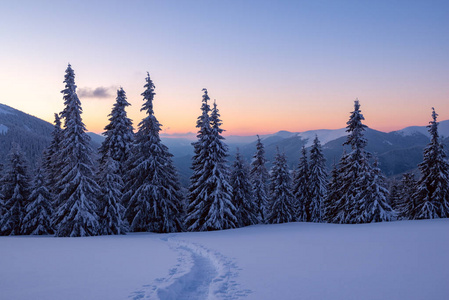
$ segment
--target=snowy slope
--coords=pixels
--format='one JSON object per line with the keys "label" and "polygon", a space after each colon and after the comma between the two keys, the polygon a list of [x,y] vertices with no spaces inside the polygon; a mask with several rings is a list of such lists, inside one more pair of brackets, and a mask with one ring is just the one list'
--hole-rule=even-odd
{"label": "snowy slope", "polygon": [[0,237],[0,299],[29,299],[52,300],[63,299],[67,300],[92,299],[125,299],[144,285],[153,281],[158,277],[164,275],[170,267],[176,263],[176,253],[170,251],[166,242],[160,240],[157,234],[135,234],[127,236],[108,236],[88,238],[21,237]]}
{"label": "snowy slope", "polygon": [[156,234],[132,234],[117,237],[111,236],[83,238],[23,237],[0,237],[0,299],[220,299],[415,299],[446,299],[449,292],[447,281],[449,277],[449,219],[437,220],[407,221],[377,224],[349,225],[298,223],[275,225],[259,225],[241,229],[200,233]]}
{"label": "snowy slope", "polygon": [[8,131],[8,127],[2,124],[0,124],[0,134],[6,134]]}
{"label": "snowy slope", "polygon": [[342,129],[331,130],[325,129],[308,131],[299,133],[298,136],[302,138],[300,139],[307,140],[306,147],[310,147],[313,143],[316,135],[320,141],[321,144],[324,145],[329,142],[337,139],[343,136],[347,136],[346,128],[342,128]]}
{"label": "snowy slope", "polygon": [[12,108],[6,105],[0,103],[0,114],[7,114],[16,115],[16,114]]}
{"label": "snowy slope", "polygon": [[[302,132],[298,132],[280,131],[274,134],[262,135],[260,136],[263,141],[271,138],[284,139],[288,139],[294,137],[298,137],[303,140],[307,140],[306,147],[311,146],[316,135],[320,140],[321,144],[323,145],[330,141],[334,140],[347,135],[345,127],[341,129],[327,129],[313,130]],[[234,136],[225,136],[226,142],[233,145],[246,144],[255,142],[257,139],[257,135],[251,136]]]}
{"label": "snowy slope", "polygon": [[[425,126],[412,126],[396,131],[396,132],[405,136],[408,136],[417,134],[421,134],[425,135],[429,137],[430,136],[428,130],[429,129]],[[440,122],[439,123],[439,128],[438,126],[439,134],[439,135],[446,138],[449,137],[449,120],[445,120]]]}

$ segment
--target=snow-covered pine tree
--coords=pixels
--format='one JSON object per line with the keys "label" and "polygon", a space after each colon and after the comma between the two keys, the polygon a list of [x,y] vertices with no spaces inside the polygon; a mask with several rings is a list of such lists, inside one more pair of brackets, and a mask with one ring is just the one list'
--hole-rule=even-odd
{"label": "snow-covered pine tree", "polygon": [[294,220],[306,222],[311,220],[311,213],[310,206],[311,202],[309,186],[310,177],[309,174],[309,167],[306,148],[303,146],[301,151],[302,155],[300,158],[298,166],[294,173],[293,184],[293,194],[294,198],[293,202],[294,214]]}
{"label": "snow-covered pine tree", "polygon": [[400,195],[399,202],[397,206],[398,219],[403,220],[410,220],[414,218],[413,214],[415,211],[416,205],[415,201],[414,196],[417,191],[417,182],[413,173],[410,172],[403,174],[400,187]]}
{"label": "snow-covered pine tree", "polygon": [[62,132],[62,138],[60,146],[60,156],[63,167],[60,171],[57,184],[59,192],[56,202],[57,207],[54,216],[53,223],[56,231],[54,235],[63,237],[88,236],[97,235],[99,231],[99,226],[97,212],[97,206],[100,189],[95,180],[95,175],[93,169],[94,165],[90,155],[93,152],[89,144],[90,138],[86,133],[86,129],[81,117],[82,112],[81,103],[76,93],[75,75],[70,63],[67,68],[64,81],[66,89],[62,90],[65,107],[61,114],[64,119],[64,128]]}
{"label": "snow-covered pine tree", "polygon": [[268,223],[273,224],[290,222],[294,220],[293,194],[291,188],[291,179],[286,160],[285,153],[281,154],[278,149],[271,171],[270,178],[270,206],[268,218]]}
{"label": "snow-covered pine tree", "polygon": [[444,218],[449,217],[449,164],[446,158],[447,157],[442,144],[439,139],[438,129],[437,114],[432,107],[432,121],[429,122],[428,128],[431,138],[430,142],[423,152],[423,162],[418,165],[421,172],[421,177],[418,182],[416,191],[414,198],[416,204],[413,219],[423,219]]}
{"label": "snow-covered pine tree", "polygon": [[395,179],[391,179],[389,183],[389,195],[388,202],[395,214],[396,218],[395,220],[397,220],[399,216],[399,206],[401,201],[402,187],[402,186],[401,182]]}
{"label": "snow-covered pine tree", "polygon": [[30,178],[28,174],[28,167],[23,153],[18,144],[13,143],[9,154],[8,155],[8,164],[5,171],[6,171],[2,181],[3,185],[2,188],[4,213],[0,221],[0,235],[18,235],[22,234],[22,226],[26,211],[25,208],[29,200],[30,190],[29,181],[30,183]]}
{"label": "snow-covered pine tree", "polygon": [[350,145],[351,151],[342,157],[339,164],[340,184],[340,198],[336,203],[338,210],[333,222],[338,223],[357,223],[357,217],[363,215],[363,210],[360,205],[360,193],[368,188],[371,169],[368,160],[370,155],[365,149],[367,142],[363,135],[367,125],[362,124],[363,116],[360,109],[359,100],[354,100],[354,110],[351,114],[346,128],[348,133],[347,140],[343,145]]}
{"label": "snow-covered pine tree", "polygon": [[155,93],[155,85],[147,72],[145,91],[141,94],[144,102],[141,109],[148,115],[139,123],[133,150],[129,163],[127,192],[124,198],[128,198],[126,210],[126,215],[130,223],[130,231],[149,231],[163,233],[183,231],[183,199],[176,170],[174,166],[168,149],[161,141],[159,133],[162,125],[158,121],[154,115],[153,104]]}
{"label": "snow-covered pine tree", "polygon": [[191,184],[189,190],[186,223],[187,229],[191,231],[208,231],[235,228],[237,224],[236,213],[236,209],[232,202],[232,188],[228,181],[229,179],[229,172],[226,165],[227,146],[223,141],[220,116],[215,102],[210,117],[209,114],[210,108],[207,102],[210,99],[205,88],[204,90],[202,109],[202,115],[198,118],[197,127],[200,128],[197,136],[199,140],[194,145],[195,154],[193,158],[192,168],[194,172],[191,178]]}
{"label": "snow-covered pine tree", "polygon": [[257,135],[258,140],[256,146],[256,152],[253,157],[250,168],[250,175],[252,187],[252,191],[256,208],[256,213],[259,223],[264,223],[266,218],[266,210],[268,203],[268,188],[267,186],[269,177],[268,172],[265,165],[267,161],[265,157],[265,153],[264,146],[259,136]]}
{"label": "snow-covered pine tree", "polygon": [[328,192],[323,205],[323,221],[328,222],[326,223],[331,223],[336,216],[338,211],[337,202],[340,198],[339,193],[340,188],[339,175],[337,165],[334,160],[328,186]]}
{"label": "snow-covered pine tree", "polygon": [[228,155],[228,146],[224,143],[222,133],[224,131],[221,127],[222,124],[216,102],[214,101],[213,107],[211,111],[210,119],[211,125],[211,132],[209,142],[210,151],[209,154],[209,160],[205,163],[211,168],[209,171],[210,176],[206,180],[206,188],[209,192],[210,207],[203,226],[208,230],[235,228],[237,226],[236,209],[232,202],[232,187],[229,182],[230,174],[226,159]]}
{"label": "snow-covered pine tree", "polygon": [[327,176],[325,161],[320,142],[317,136],[316,136],[313,142],[310,152],[310,170],[309,174],[310,178],[309,182],[310,200],[310,221],[315,222],[323,222],[323,210],[324,202],[326,198],[327,194],[327,187],[328,183]]}
{"label": "snow-covered pine tree", "polygon": [[361,208],[362,213],[355,216],[356,223],[367,223],[389,221],[395,216],[394,212],[388,202],[389,192],[387,188],[385,176],[382,173],[378,165],[377,157],[375,157],[371,173],[367,173],[367,187],[359,192],[357,196],[359,204],[357,206]]}
{"label": "snow-covered pine tree", "polygon": [[125,234],[127,230],[127,225],[124,219],[125,209],[121,203],[123,186],[124,186],[122,178],[120,174],[120,163],[114,159],[107,153],[101,156],[101,163],[99,167],[99,180],[98,182],[101,188],[101,193],[98,212],[100,227],[100,234],[109,235],[114,235]]}
{"label": "snow-covered pine tree", "polygon": [[126,94],[122,87],[117,92],[117,97],[112,109],[109,120],[110,122],[105,128],[104,136],[106,137],[99,149],[100,156],[99,165],[99,172],[98,176],[101,189],[101,196],[98,213],[100,220],[100,225],[102,234],[110,235],[117,234],[123,234],[128,230],[124,219],[125,209],[122,204],[123,190],[124,183],[123,178],[126,170],[125,163],[131,151],[134,136],[132,122],[127,116],[125,109],[129,104],[126,99]]}
{"label": "snow-covered pine tree", "polygon": [[257,224],[258,222],[257,213],[258,211],[254,201],[254,198],[252,192],[252,186],[250,180],[249,173],[249,169],[240,154],[238,148],[232,170],[230,183],[233,189],[232,198],[232,202],[236,208],[237,227],[242,227]]}
{"label": "snow-covered pine tree", "polygon": [[106,137],[98,151],[101,155],[100,164],[111,157],[118,163],[118,173],[121,177],[125,171],[125,163],[131,151],[134,137],[132,120],[127,117],[126,107],[131,106],[127,100],[126,94],[123,88],[117,89],[117,96],[111,112],[109,115],[109,119],[110,123],[105,127],[105,132],[102,134]]}
{"label": "snow-covered pine tree", "polygon": [[24,234],[37,235],[47,235],[55,233],[52,226],[52,217],[53,211],[51,194],[47,187],[46,179],[42,170],[38,167],[35,177],[31,194],[29,197],[29,201],[26,207],[26,213],[22,225],[22,231]]}
{"label": "snow-covered pine tree", "polygon": [[43,158],[43,169],[45,173],[46,183],[49,189],[52,194],[52,200],[55,200],[54,197],[59,192],[59,188],[56,186],[60,177],[60,173],[62,168],[62,157],[60,157],[60,150],[62,137],[61,120],[59,114],[55,113],[54,128],[52,134],[52,140],[48,148],[44,151]]}
{"label": "snow-covered pine tree", "polygon": [[[211,99],[208,95],[207,89],[203,89],[204,93],[202,97],[201,114],[197,119],[197,123],[196,127],[199,128],[197,135],[197,141],[192,143],[194,150],[194,155],[192,158],[192,167],[193,173],[190,179],[190,183],[187,198],[188,203],[187,207],[186,224],[186,228],[191,231],[199,230],[200,226],[200,219],[202,216],[206,216],[208,207],[206,207],[206,203],[207,199],[200,197],[200,193],[204,188],[207,177],[204,173],[205,165],[209,155],[209,147],[211,131],[210,120],[210,106],[207,102]],[[204,192],[202,196],[204,197]]]}

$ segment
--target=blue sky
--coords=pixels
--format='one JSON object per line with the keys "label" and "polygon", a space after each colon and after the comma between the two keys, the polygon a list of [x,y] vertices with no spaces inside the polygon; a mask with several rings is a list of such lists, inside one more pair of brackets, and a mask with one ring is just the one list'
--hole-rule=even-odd
{"label": "blue sky", "polygon": [[[156,86],[156,115],[168,133],[193,131],[199,111],[202,88],[207,87],[211,96],[217,100],[228,134],[249,134],[275,132],[279,130],[302,131],[313,129],[344,127],[356,96],[360,99],[367,124],[372,128],[389,131],[411,125],[425,125],[430,119],[431,107],[435,106],[442,120],[449,119],[449,1],[187,1],[25,1],[3,2],[0,12],[0,35],[2,39],[0,50],[0,102],[50,121],[54,112],[62,110],[63,75],[68,62],[74,67],[78,87],[86,96],[81,98],[84,110],[84,120],[89,130],[101,132],[114,101],[116,88],[123,86],[132,105],[128,112],[137,124],[142,116],[140,111],[145,74],[149,71]],[[88,97],[88,92],[100,87],[106,91],[103,97]]]}

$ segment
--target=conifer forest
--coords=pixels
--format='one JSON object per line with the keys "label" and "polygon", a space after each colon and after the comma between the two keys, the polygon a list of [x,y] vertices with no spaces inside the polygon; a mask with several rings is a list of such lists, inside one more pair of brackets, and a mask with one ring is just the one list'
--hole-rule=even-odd
{"label": "conifer forest", "polygon": [[191,162],[192,174],[187,188],[182,186],[169,149],[160,139],[161,125],[157,118],[157,100],[154,83],[149,73],[143,81],[141,111],[146,115],[138,123],[128,118],[126,109],[130,104],[123,88],[119,89],[103,134],[105,138],[97,152],[91,148],[82,117],[82,106],[78,97],[74,71],[69,63],[64,76],[65,88],[61,91],[65,109],[54,114],[55,119],[51,143],[42,154],[39,167],[31,175],[31,168],[18,144],[12,143],[7,159],[7,163],[1,171],[0,210],[0,235],[54,235],[58,237],[77,237],[103,235],[121,235],[130,232],[170,233],[188,231],[212,231],[243,227],[258,224],[273,224],[295,222],[354,224],[449,217],[449,163],[438,130],[438,113],[432,108],[428,129],[430,141],[423,153],[423,161],[418,165],[419,175],[409,172],[393,182],[382,173],[376,154],[366,151],[367,139],[363,136],[366,129],[359,99],[355,100],[346,125],[347,138],[344,144],[348,150],[328,170],[320,141],[316,135],[311,147],[297,149],[300,158],[295,169],[289,169],[283,149],[279,149],[268,170],[263,139],[257,139],[252,160],[247,162],[237,150],[235,158],[229,158],[229,150],[224,137],[218,101],[211,101],[207,88],[202,90],[202,99],[198,99],[197,138],[192,144],[194,155]]}

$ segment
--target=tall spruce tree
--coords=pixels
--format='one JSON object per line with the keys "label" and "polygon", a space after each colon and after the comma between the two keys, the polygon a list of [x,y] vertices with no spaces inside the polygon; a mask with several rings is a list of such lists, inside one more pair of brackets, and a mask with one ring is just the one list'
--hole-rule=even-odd
{"label": "tall spruce tree", "polygon": [[[211,99],[208,95],[207,89],[203,89],[204,93],[202,97],[201,114],[197,119],[197,123],[196,127],[199,128],[197,135],[197,141],[192,143],[194,150],[194,155],[192,158],[192,167],[193,173],[190,179],[190,183],[187,198],[188,202],[186,220],[186,227],[190,230],[199,230],[200,226],[199,218],[203,215],[206,216],[208,207],[206,207],[206,199],[201,197],[200,194],[205,187],[205,183],[207,178],[204,172],[205,165],[209,155],[209,147],[211,131],[210,120],[210,106],[207,102]],[[202,196],[204,197],[204,192]]]}
{"label": "tall spruce tree", "polygon": [[421,177],[418,182],[416,191],[414,198],[416,205],[414,213],[414,219],[423,219],[444,218],[449,217],[449,164],[446,158],[447,157],[442,144],[439,138],[438,129],[437,114],[432,107],[432,119],[427,127],[429,131],[431,139],[429,145],[424,149],[423,156],[423,162],[418,165],[421,172]]}
{"label": "tall spruce tree", "polygon": [[258,211],[254,201],[254,198],[252,192],[252,187],[249,175],[249,169],[240,154],[238,148],[232,170],[231,178],[230,182],[233,189],[232,198],[232,202],[236,208],[237,227],[242,227],[257,224],[258,222],[257,213]]}
{"label": "tall spruce tree", "polygon": [[281,154],[278,149],[271,172],[270,185],[270,207],[268,219],[268,223],[274,224],[294,221],[293,194],[291,188],[291,179],[286,160],[285,153]]}
{"label": "tall spruce tree", "polygon": [[23,153],[18,144],[14,143],[8,155],[8,163],[3,181],[2,191],[3,199],[4,213],[0,221],[0,235],[18,235],[23,234],[22,227],[26,211],[26,206],[29,200],[30,190],[29,181],[30,183],[30,178],[28,174],[28,167]]}
{"label": "tall spruce tree", "polygon": [[327,194],[327,187],[328,183],[327,176],[325,161],[320,142],[317,136],[316,136],[313,142],[310,152],[310,178],[309,182],[310,200],[310,221],[315,222],[323,222],[323,212],[324,202],[326,198]]}
{"label": "tall spruce tree", "polygon": [[302,154],[300,158],[298,166],[294,174],[293,182],[294,210],[294,220],[306,222],[311,220],[311,213],[310,206],[311,208],[310,186],[309,165],[307,155],[307,151],[304,145],[301,151]]}
{"label": "tall spruce tree", "polygon": [[59,114],[55,113],[54,128],[52,132],[52,140],[48,148],[44,151],[43,158],[43,168],[45,173],[46,183],[48,187],[50,192],[52,193],[51,198],[55,201],[55,194],[58,194],[59,190],[57,184],[60,177],[60,173],[62,168],[62,162],[63,158],[60,155],[62,137],[61,120]]}
{"label": "tall spruce tree", "polygon": [[109,120],[110,122],[105,128],[104,136],[107,136],[99,149],[100,156],[99,165],[99,172],[98,176],[101,189],[101,197],[99,205],[99,209],[100,225],[102,234],[112,235],[113,234],[124,234],[127,230],[126,222],[124,220],[125,209],[121,202],[123,195],[123,189],[124,185],[123,178],[126,169],[125,165],[128,155],[130,154],[133,141],[133,129],[132,122],[127,116],[125,108],[130,105],[126,99],[126,94],[122,87],[117,92],[117,97],[112,109]]}
{"label": "tall spruce tree", "polygon": [[387,188],[385,176],[382,173],[378,165],[377,157],[375,157],[374,163],[372,168],[372,172],[364,174],[367,181],[366,184],[366,188],[360,191],[357,198],[361,212],[356,215],[356,223],[367,223],[389,221],[395,216],[394,212],[388,202],[389,192]]}
{"label": "tall spruce tree", "polygon": [[183,199],[176,170],[172,161],[172,156],[167,148],[161,141],[159,133],[162,125],[156,119],[153,108],[155,86],[147,72],[145,91],[141,94],[144,102],[141,109],[148,115],[139,123],[134,146],[129,163],[128,181],[126,198],[128,198],[126,212],[127,217],[130,222],[130,231],[149,231],[163,233],[183,231]]}
{"label": "tall spruce tree", "polygon": [[223,142],[220,115],[215,102],[209,117],[210,106],[207,103],[210,99],[205,88],[204,90],[202,109],[202,113],[196,122],[199,129],[197,142],[193,144],[195,152],[192,165],[193,173],[189,190],[188,199],[189,202],[187,211],[186,224],[188,230],[193,231],[207,231],[234,228],[237,226],[236,209],[231,200],[232,194],[232,188],[229,182],[229,172],[226,165],[227,145]]}
{"label": "tall spruce tree", "polygon": [[26,212],[22,226],[22,231],[24,234],[37,235],[47,235],[55,233],[52,226],[52,217],[53,211],[51,194],[47,186],[46,180],[43,172],[40,167],[36,173],[31,194],[29,197],[29,201],[26,207]]}
{"label": "tall spruce tree", "polygon": [[57,208],[53,220],[56,231],[56,236],[88,236],[97,235],[99,231],[99,226],[97,212],[98,195],[100,194],[100,189],[95,180],[94,167],[92,159],[89,155],[93,152],[89,144],[90,138],[86,133],[86,129],[81,117],[82,112],[81,103],[76,92],[75,75],[70,63],[67,67],[64,82],[66,87],[62,91],[65,107],[61,115],[64,120],[64,128],[62,132],[62,138],[60,146],[60,157],[63,167],[60,171],[57,184],[59,191],[57,198]]}
{"label": "tall spruce tree", "polygon": [[253,157],[250,168],[250,175],[252,187],[252,191],[256,208],[256,213],[259,223],[264,223],[266,218],[266,211],[268,203],[268,191],[267,186],[269,177],[268,172],[266,165],[265,151],[264,146],[259,136],[257,136],[256,152]]}
{"label": "tall spruce tree", "polygon": [[362,133],[366,130],[366,125],[362,124],[364,118],[361,112],[360,107],[359,100],[354,100],[354,110],[351,114],[346,128],[348,133],[347,140],[343,145],[350,145],[351,151],[342,157],[339,164],[340,183],[341,182],[339,197],[335,204],[338,210],[333,222],[338,223],[358,223],[357,218],[364,213],[359,200],[361,192],[368,188],[371,169],[368,160],[370,155],[365,149],[367,142]]}
{"label": "tall spruce tree", "polygon": [[117,89],[117,96],[111,112],[109,115],[109,119],[110,123],[105,127],[105,132],[102,134],[106,137],[98,151],[101,155],[100,164],[104,163],[104,160],[108,160],[110,157],[118,163],[118,173],[121,177],[125,171],[125,163],[129,154],[130,154],[134,137],[132,120],[127,117],[126,107],[131,106],[127,100],[126,94],[123,88]]}

